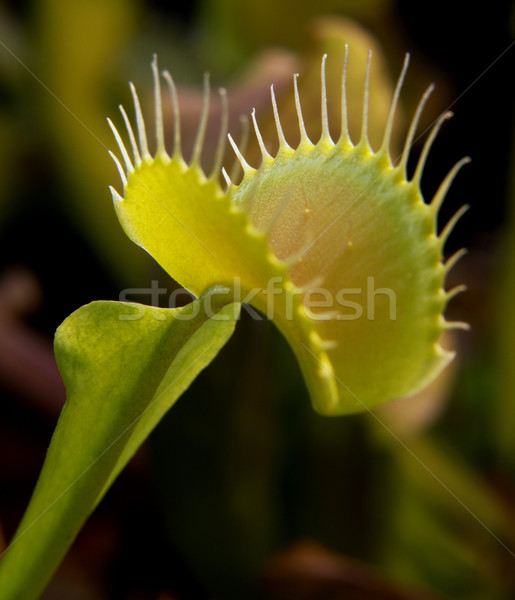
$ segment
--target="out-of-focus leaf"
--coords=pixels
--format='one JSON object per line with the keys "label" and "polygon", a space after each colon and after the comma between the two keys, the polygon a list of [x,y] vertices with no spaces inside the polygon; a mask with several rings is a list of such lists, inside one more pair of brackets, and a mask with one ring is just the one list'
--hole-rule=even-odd
{"label": "out-of-focus leaf", "polygon": [[108,104],[110,91],[117,80],[116,70],[122,63],[121,57],[135,24],[135,2],[120,0],[105,2],[99,0],[77,3],[60,0],[44,0],[35,4],[36,31],[33,52],[37,62],[32,68],[51,93],[36,83],[41,103],[41,124],[48,128],[45,134],[52,145],[51,152],[56,151],[55,163],[66,186],[66,205],[77,224],[103,261],[112,267],[113,274],[123,281],[123,276],[131,275],[132,282],[142,268],[144,257],[125,237],[119,226],[109,197],[108,186],[112,181],[115,168],[107,158],[107,147],[111,139],[106,117],[112,104]]}
{"label": "out-of-focus leaf", "polygon": [[400,600],[436,600],[434,596],[421,591],[396,585],[374,566],[344,555],[337,554],[326,549],[315,542],[307,540],[298,543],[274,556],[267,562],[262,578],[262,586],[266,591],[266,599],[271,600],[288,600],[292,598],[306,600],[318,600],[322,598],[331,598],[331,600]]}
{"label": "out-of-focus leaf", "polygon": [[[390,493],[382,502],[391,507],[388,520],[384,560],[398,575],[414,584],[428,584],[454,598],[497,598],[485,594],[506,584],[500,565],[512,558],[504,545],[510,547],[513,534],[509,512],[500,499],[484,480],[448,448],[434,444],[428,435],[405,435],[400,430],[394,435],[374,420],[373,427],[392,453],[396,473]],[[486,555],[491,560],[483,560]]]}
{"label": "out-of-focus leaf", "polygon": [[16,113],[18,108],[17,98],[20,88],[20,82],[23,69],[11,53],[17,56],[23,55],[25,40],[15,22],[4,7],[0,6],[0,39],[4,47],[0,48],[0,163],[1,167],[0,176],[0,223],[11,208],[12,193],[16,179],[20,172],[17,166],[17,162],[20,147],[24,145],[24,139]]}
{"label": "out-of-focus leaf", "polygon": [[257,49],[266,46],[281,46],[301,50],[305,41],[305,28],[307,23],[315,17],[323,14],[348,16],[364,22],[379,21],[384,18],[392,4],[391,0],[323,0],[316,2],[308,0],[276,2],[269,0],[249,4],[231,0],[205,0],[202,4],[202,17],[211,42],[216,41],[216,52],[222,58],[235,61],[238,56],[248,56]]}
{"label": "out-of-focus leaf", "polygon": [[[215,295],[219,298],[221,290],[216,290],[181,309],[162,309],[133,304],[97,302],[84,306],[69,317],[58,329],[55,344],[57,361],[67,388],[68,398],[52,440],[44,466],[30,504],[7,553],[0,564],[0,600],[25,600],[36,598],[46,584],[82,525],[121,470],[165,413],[198,374],[217,354],[232,333],[239,310],[238,304],[216,305],[210,299]],[[207,297],[215,318],[208,318],[204,303]]]}

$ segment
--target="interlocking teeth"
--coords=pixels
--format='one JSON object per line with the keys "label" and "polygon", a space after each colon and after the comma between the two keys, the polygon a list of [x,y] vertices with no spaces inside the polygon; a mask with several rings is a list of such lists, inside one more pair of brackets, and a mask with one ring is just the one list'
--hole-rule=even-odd
{"label": "interlocking teeth", "polygon": [[210,176],[211,180],[217,178],[221,169],[223,161],[226,144],[226,141],[228,133],[228,106],[227,93],[225,88],[220,88],[219,93],[221,101],[221,120],[219,137]]}
{"label": "interlocking teeth", "polygon": [[467,249],[463,248],[454,253],[444,264],[443,266],[446,276],[452,268],[458,263],[460,259],[468,253]]}
{"label": "interlocking teeth", "polygon": [[309,334],[309,338],[312,344],[316,347],[321,350],[330,350],[335,348],[338,346],[338,342],[334,340],[324,339],[313,329]]}
{"label": "interlocking teeth", "polygon": [[111,157],[115,163],[116,165],[122,181],[124,187],[124,189],[127,184],[127,180],[124,169],[123,168],[117,157],[109,150],[108,152]]}
{"label": "interlocking teeth", "polygon": [[111,186],[109,186],[109,188],[111,192],[113,200],[115,203],[119,203],[123,202],[123,197]]}
{"label": "interlocking teeth", "polygon": [[110,127],[114,135],[120,150],[125,163],[126,169],[129,173],[134,171],[134,168],[128,154],[124,144],[116,128],[109,118],[107,120]]}
{"label": "interlocking teeth", "polygon": [[262,156],[263,163],[269,162],[272,158],[268,152],[264,143],[256,118],[256,112],[254,107],[251,114],[251,116],[255,133],[258,143]]}
{"label": "interlocking teeth", "polygon": [[290,147],[285,138],[280,119],[278,111],[276,99],[273,85],[271,85],[271,98],[272,104],[275,123],[279,141],[280,148],[290,148]]}
{"label": "interlocking teeth", "polygon": [[312,145],[311,141],[308,136],[306,130],[301,107],[298,86],[298,73],[293,75],[294,87],[294,91],[295,103],[299,126],[300,138],[300,145],[304,145],[307,144]]}
{"label": "interlocking teeth", "polygon": [[154,54],[151,65],[153,74],[154,88],[155,118],[156,142],[157,147],[156,150],[157,154],[166,154],[164,135],[161,91],[159,74],[156,54]]}
{"label": "interlocking teeth", "polygon": [[225,168],[223,166],[221,171],[225,181],[227,185],[227,190],[229,190],[233,185],[233,184]]}
{"label": "interlocking teeth", "polygon": [[363,104],[362,123],[361,134],[359,143],[369,147],[368,132],[368,116],[369,104],[370,72],[370,68],[372,51],[369,50],[367,61],[365,79],[363,98]]}
{"label": "interlocking teeth", "polygon": [[[253,168],[245,158],[250,121],[244,121],[242,138],[237,144],[228,132],[228,103],[225,89],[220,89],[221,113],[217,142],[208,179],[202,166],[210,102],[209,76],[204,75],[202,109],[190,160],[187,164],[182,157],[180,106],[176,87],[168,71],[161,72],[168,88],[174,115],[174,144],[172,158],[166,152],[162,93],[156,55],[152,61],[156,149],[154,157],[159,159],[159,169],[155,169],[156,178],[162,178],[163,156],[182,168],[170,170],[170,185],[174,185],[186,169],[192,168],[199,177],[183,180],[187,183],[223,179],[227,186],[206,186],[205,202],[218,201],[216,219],[226,210],[228,220],[224,231],[237,231],[238,253],[241,245],[255,244],[248,260],[260,260],[267,269],[264,273],[280,274],[283,293],[294,300],[288,311],[294,310],[296,333],[300,330],[306,346],[319,362],[319,376],[324,378],[325,389],[336,386],[342,358],[347,356],[342,337],[340,349],[334,337],[346,329],[328,321],[345,321],[348,315],[336,310],[310,310],[308,292],[318,293],[324,284],[330,289],[338,280],[333,262],[349,258],[349,272],[342,265],[341,280],[363,268],[381,267],[381,252],[388,244],[388,236],[401,235],[399,228],[382,229],[378,244],[372,244],[371,257],[380,256],[376,266],[366,254],[366,242],[373,238],[353,234],[354,223],[350,222],[351,235],[344,227],[332,235],[333,246],[322,244],[311,250],[324,232],[326,214],[317,212],[339,208],[342,195],[347,192],[347,175],[352,181],[355,169],[362,179],[356,178],[355,203],[364,196],[365,211],[355,213],[357,219],[366,219],[375,207],[375,197],[364,193],[377,183],[393,186],[378,200],[380,218],[383,200],[393,202],[391,215],[397,216],[394,209],[419,211],[402,216],[401,222],[416,223],[418,227],[408,228],[408,233],[422,229],[427,237],[428,263],[420,265],[428,279],[439,290],[437,296],[421,297],[421,304],[430,313],[428,360],[436,338],[446,329],[469,329],[468,325],[460,321],[445,321],[442,313],[447,303],[466,288],[463,284],[444,291],[445,276],[466,251],[458,251],[444,265],[439,261],[444,244],[459,219],[469,207],[464,206],[453,216],[436,239],[436,215],[455,177],[468,158],[462,159],[450,170],[429,204],[425,204],[418,188],[433,143],[443,123],[451,115],[447,112],[438,119],[427,137],[413,175],[409,181],[406,172],[410,149],[414,141],[422,112],[433,87],[426,91],[418,105],[408,130],[399,166],[394,169],[390,149],[398,105],[409,62],[409,54],[405,59],[393,93],[380,148],[374,153],[368,141],[371,52],[368,56],[363,91],[361,137],[355,147],[349,137],[346,90],[349,50],[346,46],[341,86],[341,133],[336,145],[331,138],[328,112],[326,74],[327,54],[322,57],[320,76],[320,106],[321,134],[316,149],[308,135],[300,98],[298,75],[293,77],[293,92],[301,142],[295,150],[289,146],[283,130],[273,85],[270,90],[273,113],[280,148],[274,158],[267,149],[253,108],[251,118],[262,160],[258,169]],[[146,127],[137,93],[131,82],[135,119],[132,124],[124,109],[119,106],[126,130],[127,146],[113,123],[108,121],[121,154],[120,159],[110,152],[126,188],[128,182],[146,181],[147,167],[153,160],[148,148]],[[234,168],[229,174],[222,163],[228,139],[235,155]],[[320,178],[329,178],[341,164],[342,168],[333,187],[330,180],[319,186]],[[427,287],[417,287],[417,280],[407,292],[426,294]],[[111,188],[114,203],[123,203],[122,195]],[[435,344],[435,352],[448,359],[452,355]],[[137,198],[129,193],[130,202],[118,207],[120,214]],[[245,268],[231,258],[231,265],[244,272]],[[214,215],[206,209],[206,215],[199,214],[199,219]],[[385,252],[385,262],[395,256]],[[362,180],[367,182],[368,188],[361,190]],[[149,189],[156,203],[163,204]],[[182,197],[178,195],[172,202],[182,202]],[[193,215],[190,222],[195,226],[197,217]],[[335,198],[330,197],[332,188],[336,190]],[[330,388],[336,401],[339,394]],[[401,253],[408,247],[399,245]],[[350,252],[351,237],[355,244]]]}
{"label": "interlocking teeth", "polygon": [[324,311],[314,312],[307,306],[303,304],[300,308],[299,313],[305,315],[314,321],[322,321],[324,322],[337,320],[341,313],[337,310]]}
{"label": "interlocking teeth", "polygon": [[446,225],[442,231],[439,236],[441,247],[443,247],[449,236],[459,220],[466,213],[470,207],[469,205],[463,205],[451,218]]}
{"label": "interlocking teeth", "polygon": [[245,174],[257,171],[248,164],[239,149],[237,145],[230,134],[228,134],[228,139],[241,166]]}
{"label": "interlocking teeth", "polygon": [[341,131],[338,143],[340,145],[350,144],[350,140],[348,126],[348,119],[347,96],[346,85],[349,48],[347,43],[345,46],[345,55],[342,73],[341,96]]}
{"label": "interlocking teeth", "polygon": [[440,185],[432,200],[430,204],[436,215],[440,208],[451,185],[458,173],[464,165],[469,164],[472,160],[468,157],[464,157],[454,165]]}
{"label": "interlocking teeth", "polygon": [[338,347],[338,341],[334,340],[325,339],[321,339],[320,344],[320,348],[324,351],[332,350]]}
{"label": "interlocking teeth", "polygon": [[448,330],[453,329],[458,329],[468,331],[472,328],[470,326],[468,323],[460,321],[445,321],[444,328]]}
{"label": "interlocking teeth", "polygon": [[200,162],[205,136],[209,112],[210,96],[210,91],[209,74],[205,73],[203,81],[203,95],[202,110],[192,155],[190,163],[191,166],[200,166]]}
{"label": "interlocking teeth", "polygon": [[182,161],[181,134],[180,109],[177,91],[174,81],[169,72],[166,70],[161,73],[169,88],[174,114],[174,151],[173,155],[176,160]]}
{"label": "interlocking teeth", "polygon": [[327,54],[324,54],[322,59],[321,70],[321,135],[320,142],[324,141],[333,144],[333,141],[330,134],[329,125],[328,115],[327,98],[326,75],[326,64]]}
{"label": "interlocking teeth", "polygon": [[466,291],[467,290],[467,286],[463,284],[459,285],[458,285],[451,289],[445,292],[445,298],[447,303],[449,302],[455,297],[461,293]]}
{"label": "interlocking teeth", "polygon": [[407,52],[400,75],[398,79],[391,103],[384,135],[381,147],[379,151],[385,153],[390,157],[390,147],[394,121],[395,116],[400,94],[408,67],[410,56]]}
{"label": "interlocking teeth", "polygon": [[[241,131],[238,146],[242,155],[245,153],[248,145],[249,137],[249,118],[245,115],[240,115],[240,121]],[[235,157],[230,173],[230,178],[233,182],[237,181],[240,174],[241,166],[239,160]]]}
{"label": "interlocking teeth", "polygon": [[411,148],[414,142],[416,131],[418,127],[421,115],[429,97],[434,90],[434,84],[431,84],[421,98],[411,122],[405,142],[399,165],[399,167],[405,178],[407,181],[408,175],[407,168]]}
{"label": "interlocking teeth", "polygon": [[422,175],[427,159],[430,150],[440,129],[445,121],[451,119],[454,113],[447,111],[438,118],[425,142],[418,162],[412,179],[415,183],[420,184]]}
{"label": "interlocking teeth", "polygon": [[130,89],[132,94],[136,117],[136,121],[139,141],[140,151],[141,157],[144,159],[152,159],[148,149],[148,145],[146,131],[145,123],[142,112],[138,96],[135,87],[132,82],[129,82]]}
{"label": "interlocking teeth", "polygon": [[120,103],[119,108],[122,115],[129,137],[133,153],[135,163],[138,168],[141,164],[141,158],[138,147],[132,127],[128,117],[124,108]]}

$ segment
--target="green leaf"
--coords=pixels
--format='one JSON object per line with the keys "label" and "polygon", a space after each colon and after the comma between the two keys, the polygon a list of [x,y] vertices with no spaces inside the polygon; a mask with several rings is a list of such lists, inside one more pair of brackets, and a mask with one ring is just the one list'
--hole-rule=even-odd
{"label": "green leaf", "polygon": [[37,598],[86,519],[101,499],[113,481],[161,418],[202,369],[215,357],[232,333],[239,313],[239,305],[222,303],[225,288],[213,288],[198,300],[180,309],[162,309],[130,303],[95,302],[79,309],[62,324],[56,333],[55,350],[58,364],[67,388],[68,397],[56,429],[37,485],[30,504],[0,568],[0,600]]}

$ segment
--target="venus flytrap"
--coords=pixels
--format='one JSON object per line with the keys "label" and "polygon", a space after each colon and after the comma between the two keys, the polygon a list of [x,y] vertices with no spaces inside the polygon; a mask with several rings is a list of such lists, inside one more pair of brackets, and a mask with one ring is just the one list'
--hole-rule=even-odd
{"label": "venus flytrap", "polygon": [[[219,145],[208,175],[200,163],[209,108],[208,79],[204,80],[204,106],[191,159],[187,163],[182,154],[178,95],[171,75],[162,73],[175,114],[173,152],[167,152],[162,112],[162,92],[156,58],[152,63],[154,87],[156,151],[150,153],[144,116],[133,84],[135,127],[121,106],[128,144],[110,120],[122,161],[111,153],[122,179],[123,193],[111,189],[118,218],[128,236],[147,251],[178,282],[199,299],[181,309],[160,309],[125,303],[97,302],[81,308],[63,323],[56,334],[55,354],[68,391],[68,400],[57,427],[34,495],[9,551],[0,564],[0,600],[37,598],[83,523],[134,452],[199,371],[213,359],[233,331],[241,300],[245,298],[256,308],[274,319],[298,358],[315,409],[325,415],[337,415],[366,410],[389,400],[414,393],[432,380],[454,356],[439,345],[443,332],[466,325],[447,322],[443,315],[447,303],[462,287],[445,291],[445,277],[462,253],[442,262],[443,245],[462,212],[462,208],[438,236],[435,221],[446,192],[466,158],[455,165],[428,204],[423,201],[419,183],[432,142],[448,113],[442,116],[429,134],[413,176],[408,178],[407,165],[419,118],[432,88],[423,96],[410,126],[401,156],[396,161],[389,152],[396,108],[408,63],[407,57],[396,87],[380,148],[374,152],[368,141],[369,66],[365,75],[362,127],[359,143],[352,143],[347,129],[346,54],[342,80],[340,135],[334,142],[328,117],[324,57],[321,70],[321,137],[313,144],[305,129],[296,75],[292,83],[301,139],[296,149],[287,144],[272,87],[271,98],[280,149],[272,157],[261,135],[255,110],[251,119],[261,153],[261,164],[252,168],[230,135],[229,141],[244,173],[240,182],[233,181],[222,167],[227,130],[227,102],[223,90]],[[354,319],[349,296],[363,289],[372,294],[372,303]],[[329,306],[316,300],[317,294],[343,300]],[[132,311],[137,318],[125,318]]]}
{"label": "venus flytrap", "polygon": [[[389,149],[397,102],[408,64],[406,60],[394,94],[381,148],[374,153],[367,138],[368,96],[368,67],[365,81],[361,138],[355,146],[348,135],[344,69],[342,81],[341,132],[338,141],[332,141],[327,115],[324,56],[322,63],[321,110],[322,132],[317,144],[307,138],[295,75],[294,88],[301,143],[293,150],[284,136],[272,87],[272,101],[280,149],[273,158],[264,144],[254,111],[251,117],[263,159],[257,169],[250,166],[230,136],[229,141],[243,169],[243,179],[236,185],[223,170],[227,187],[223,191],[218,182],[223,134],[214,170],[207,178],[199,163],[208,103],[208,94],[191,163],[183,162],[177,115],[174,150],[170,157],[165,150],[161,111],[161,93],[156,61],[153,65],[155,97],[157,151],[153,158],[149,155],[145,125],[133,87],[139,147],[128,118],[124,117],[133,152],[132,159],[113,125],[125,166],[118,164],[124,185],[123,196],[112,189],[119,220],[130,238],[148,251],[174,279],[196,296],[217,283],[230,287],[237,276],[244,290],[266,290],[268,281],[279,277],[283,293],[273,296],[275,322],[291,345],[301,365],[315,408],[323,414],[341,414],[359,411],[414,392],[428,383],[453,357],[438,344],[444,330],[466,325],[446,322],[442,314],[449,299],[462,288],[444,291],[445,277],[459,255],[446,264],[441,263],[444,244],[463,208],[438,236],[436,230],[437,212],[454,177],[467,158],[457,163],[428,204],[424,202],[419,188],[425,161],[438,130],[450,114],[444,114],[432,129],[412,178],[408,180],[407,165],[419,118],[432,87],[423,97],[413,119],[400,160],[394,165]],[[348,319],[340,306],[318,319],[310,318],[303,301],[315,287],[328,290],[334,298],[343,289],[364,290],[372,276],[377,289],[392,290],[396,301],[396,319],[392,320],[388,303],[378,296],[374,319]],[[266,314],[272,296],[262,293],[254,294],[251,303]],[[177,97],[172,78],[164,73],[178,115]],[[286,314],[284,306],[293,306],[292,316]]]}

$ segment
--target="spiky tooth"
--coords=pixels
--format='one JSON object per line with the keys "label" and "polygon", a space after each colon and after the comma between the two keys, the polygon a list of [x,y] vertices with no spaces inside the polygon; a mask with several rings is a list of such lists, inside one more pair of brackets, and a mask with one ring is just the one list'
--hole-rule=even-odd
{"label": "spiky tooth", "polygon": [[295,73],[293,77],[294,85],[294,91],[295,103],[298,120],[300,136],[300,145],[308,144],[312,145],[311,141],[308,136],[305,127],[304,119],[303,118],[298,87],[298,73]]}
{"label": "spiky tooth", "polygon": [[327,54],[324,54],[322,58],[321,69],[321,133],[320,142],[326,142],[333,144],[329,129],[328,111],[327,100],[326,73],[326,64]]}
{"label": "spiky tooth", "polygon": [[129,119],[123,106],[120,103],[119,108],[122,115],[130,141],[132,149],[135,164],[139,167],[141,164],[141,158],[135,136]]}
{"label": "spiky tooth", "polygon": [[210,93],[209,74],[205,72],[203,82],[203,95],[202,110],[197,133],[194,145],[192,156],[190,163],[191,166],[196,165],[200,167],[200,162],[205,136],[209,111]]}
{"label": "spiky tooth", "polygon": [[464,157],[454,165],[440,185],[431,202],[430,201],[430,205],[433,210],[435,214],[437,214],[453,181],[463,166],[471,162],[471,159],[468,157]]}
{"label": "spiky tooth", "polygon": [[[287,257],[283,259],[286,265],[291,266],[303,261],[305,257],[313,245],[313,240],[310,238],[307,242],[306,240],[303,245],[296,251],[291,254]],[[309,215],[312,211],[306,206],[305,214]]]}
{"label": "spiky tooth", "polygon": [[127,172],[133,172],[134,168],[130,159],[124,144],[116,128],[112,122],[108,117],[107,119],[108,123],[113,133],[120,150],[125,163]]}
{"label": "spiky tooth", "polygon": [[372,50],[368,51],[365,79],[363,97],[363,103],[362,124],[360,141],[359,143],[364,145],[367,147],[369,146],[368,133],[368,121],[369,101],[370,79],[370,66],[371,62]]}
{"label": "spiky tooth", "polygon": [[326,339],[321,339],[320,344],[320,348],[325,351],[330,350],[332,350],[338,347],[338,341],[334,340]]}
{"label": "spiky tooth", "polygon": [[441,358],[448,362],[452,361],[455,357],[456,356],[456,352],[455,351],[447,350],[441,346],[442,345],[439,342],[435,343],[434,348],[436,356]]}
{"label": "spiky tooth", "polygon": [[[247,115],[241,115],[240,117],[241,133],[238,146],[242,155],[244,154],[247,148],[249,137],[249,121]],[[239,160],[235,156],[233,163],[230,173],[230,179],[235,182],[238,178],[241,166]]]}
{"label": "spiky tooth", "polygon": [[271,88],[271,98],[273,109],[274,118],[277,132],[280,146],[280,149],[284,147],[285,148],[290,148],[290,147],[285,138],[280,119],[278,111],[274,88],[272,83]]}
{"label": "spiky tooth", "polygon": [[157,54],[154,54],[151,66],[153,75],[154,91],[155,115],[156,139],[156,148],[157,154],[166,154],[163,123],[162,99],[159,74],[157,58]]}
{"label": "spiky tooth", "polygon": [[446,330],[456,329],[468,331],[472,328],[470,326],[468,323],[460,321],[445,321],[444,326]]}
{"label": "spiky tooth", "polygon": [[438,237],[441,247],[443,247],[449,236],[459,220],[469,209],[471,207],[468,205],[463,205],[451,218],[446,225]]}
{"label": "spiky tooth", "polygon": [[229,190],[233,185],[233,184],[226,171],[225,167],[222,167],[221,171],[225,181],[227,185],[227,190]]}
{"label": "spiky tooth", "polygon": [[124,201],[122,196],[115,190],[113,186],[109,186],[109,188],[111,192],[113,201],[116,203],[120,203]]}
{"label": "spiky tooth", "polygon": [[129,82],[131,93],[133,98],[138,134],[140,149],[140,156],[144,159],[152,159],[148,149],[148,145],[146,133],[146,129],[144,120],[138,96],[135,87],[132,82]]}
{"label": "spiky tooth", "polygon": [[219,93],[221,101],[221,115],[220,132],[210,177],[212,179],[218,178],[224,157],[228,128],[228,107],[227,92],[225,88],[220,88]]}
{"label": "spiky tooth", "polygon": [[241,166],[243,169],[245,174],[255,172],[256,170],[248,164],[233,139],[231,135],[232,134],[228,134],[228,139],[232,147],[235,154],[239,161]]}
{"label": "spiky tooth", "polygon": [[[266,258],[269,263],[275,267],[278,267],[282,269],[286,268],[286,265],[283,259],[279,258],[275,253],[269,250],[266,255]],[[301,294],[300,290],[290,280],[286,280],[284,284],[285,289],[295,294]],[[257,233],[262,236],[266,239],[268,234],[262,230],[257,230]]]}
{"label": "spiky tooth", "polygon": [[323,311],[315,312],[303,303],[300,313],[314,321],[333,321],[337,320],[340,313],[338,310]]}
{"label": "spiky tooth", "polygon": [[467,290],[467,286],[464,284],[460,284],[462,285],[458,285],[451,289],[447,291],[445,291],[445,297],[446,303],[450,302],[451,300],[459,294]]}
{"label": "spiky tooth", "polygon": [[[258,238],[264,241],[266,240],[266,236],[263,231],[257,229],[249,218],[245,210],[241,207],[234,205],[237,209],[245,218],[245,231],[249,236],[254,238]],[[267,255],[267,261],[269,258]]]}
{"label": "spiky tooth", "polygon": [[323,315],[327,317],[327,320],[339,320],[339,316],[342,315],[340,311],[336,309],[332,310],[326,311],[321,311],[319,314]]}
{"label": "spiky tooth", "polygon": [[111,157],[115,163],[123,183],[124,187],[127,185],[127,179],[125,173],[121,164],[117,157],[109,150],[108,152]]}
{"label": "spiky tooth", "polygon": [[407,168],[411,148],[414,143],[415,136],[421,115],[429,97],[433,91],[435,86],[432,83],[425,92],[419,102],[409,127],[404,146],[400,159],[399,168],[404,174],[405,180],[408,177]]}
{"label": "spiky tooth", "polygon": [[436,121],[429,134],[426,140],[419,159],[412,180],[415,184],[420,184],[423,171],[428,155],[436,137],[441,127],[445,121],[451,119],[454,113],[447,111],[440,116]]}
{"label": "spiky tooth", "polygon": [[346,89],[347,72],[349,49],[348,43],[345,46],[345,55],[342,73],[341,96],[341,130],[338,144],[343,145],[350,143],[348,124],[347,94]]}
{"label": "spiky tooth", "polygon": [[455,266],[460,259],[468,253],[467,249],[463,248],[454,253],[451,257],[447,259],[443,266],[445,274],[447,275],[451,269]]}
{"label": "spiky tooth", "polygon": [[181,144],[181,133],[180,110],[177,91],[174,81],[169,72],[166,70],[161,73],[168,85],[172,102],[174,115],[174,145],[173,156],[180,161],[183,160]]}
{"label": "spiky tooth", "polygon": [[300,252],[295,252],[282,259],[281,259],[283,264],[287,268],[291,267],[295,265],[303,259],[302,253],[299,251]]}
{"label": "spiky tooth", "polygon": [[258,143],[262,156],[263,163],[268,162],[273,159],[268,152],[264,143],[256,118],[256,112],[254,107],[252,110],[251,116],[255,133]]}
{"label": "spiky tooth", "polygon": [[396,86],[392,99],[385,129],[385,131],[381,147],[379,152],[384,152],[390,159],[390,150],[391,138],[396,111],[401,91],[407,70],[409,64],[410,54],[406,53],[402,69],[399,77]]}
{"label": "spiky tooth", "polygon": [[323,339],[315,330],[311,330],[309,334],[309,339],[312,344],[316,347],[322,350],[328,350],[336,348],[338,346],[338,342],[334,341],[335,340]]}

